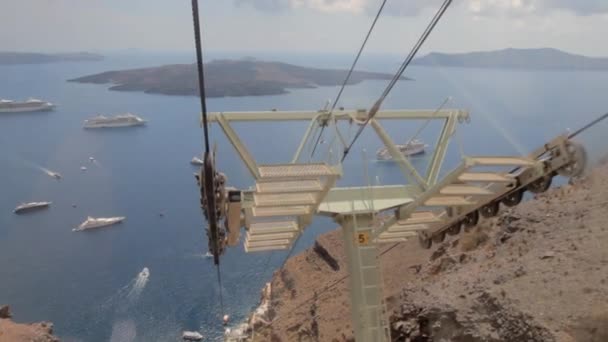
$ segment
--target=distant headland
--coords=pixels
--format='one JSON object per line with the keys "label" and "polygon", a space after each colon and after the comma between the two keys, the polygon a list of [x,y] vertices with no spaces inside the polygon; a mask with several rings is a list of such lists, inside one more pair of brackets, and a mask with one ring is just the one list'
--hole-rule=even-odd
{"label": "distant headland", "polygon": [[[205,64],[206,95],[210,97],[278,95],[287,93],[288,89],[305,88],[315,88],[319,86],[333,86],[342,85],[348,70],[308,68],[280,62],[260,61],[248,59],[241,60],[216,60]],[[156,67],[115,71],[110,71],[69,80],[73,82],[101,84],[112,84],[109,90],[126,91],[140,91],[153,94],[180,95],[198,95],[198,86],[196,68],[196,64],[176,64]],[[394,75],[383,73],[356,71],[350,77],[349,85],[356,84],[364,80],[390,80]]]}
{"label": "distant headland", "polygon": [[427,66],[466,67],[485,68],[537,69],[588,70],[608,70],[608,58],[596,57],[590,57],[574,54],[551,48],[523,49],[508,48],[501,50],[479,52],[457,53],[450,54],[434,52],[414,60],[413,64]]}
{"label": "distant headland", "polygon": [[0,51],[0,65],[36,64],[54,63],[61,62],[90,61],[99,61],[105,58],[101,55],[86,52],[68,53],[47,54],[39,53],[9,52],[8,52]]}

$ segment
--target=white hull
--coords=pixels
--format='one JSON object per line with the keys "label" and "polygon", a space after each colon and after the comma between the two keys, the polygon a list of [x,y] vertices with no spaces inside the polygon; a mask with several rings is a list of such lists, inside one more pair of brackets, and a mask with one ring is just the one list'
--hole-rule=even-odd
{"label": "white hull", "polygon": [[[425,149],[428,145],[415,141],[417,142],[409,144],[401,145],[396,145],[404,157],[419,155],[425,153]],[[377,160],[392,160],[392,157],[386,148],[382,148],[377,151]]]}
{"label": "white hull", "polygon": [[37,210],[47,208],[50,206],[51,202],[31,202],[29,203],[21,204],[14,209],[14,213],[19,214]]}
{"label": "white hull", "polygon": [[124,127],[141,126],[146,124],[146,121],[137,116],[130,113],[126,113],[128,114],[117,115],[113,117],[108,117],[101,115],[95,117],[90,119],[85,120],[83,126],[85,129],[102,128],[115,128]]}
{"label": "white hull", "polygon": [[76,228],[73,229],[73,231],[80,231],[98,228],[100,228],[117,224],[125,220],[126,217],[122,217],[100,218],[95,218],[89,217]]}
{"label": "white hull", "polygon": [[191,161],[190,160],[190,164],[200,166],[204,165],[204,164],[203,160],[197,157],[193,157]]}
{"label": "white hull", "polygon": [[54,109],[55,105],[48,103],[45,104],[36,106],[21,107],[15,108],[4,108],[0,107],[0,113],[12,113],[31,112],[50,111]]}
{"label": "white hull", "polygon": [[92,124],[85,123],[84,128],[90,129],[95,128],[107,128],[126,127],[137,126],[141,126],[145,125],[145,121],[141,122],[136,122],[114,123],[90,123]]}

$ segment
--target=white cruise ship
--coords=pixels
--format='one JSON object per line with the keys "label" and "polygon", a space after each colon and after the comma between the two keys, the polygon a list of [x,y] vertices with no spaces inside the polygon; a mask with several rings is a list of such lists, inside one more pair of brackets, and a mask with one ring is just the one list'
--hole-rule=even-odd
{"label": "white cruise ship", "polygon": [[111,117],[108,117],[101,115],[96,116],[90,119],[84,120],[84,128],[107,128],[120,127],[139,126],[143,125],[147,122],[139,117],[131,113],[125,113],[127,114],[122,114]]}
{"label": "white cruise ship", "polygon": [[25,101],[15,101],[3,99],[0,99],[0,113],[9,113],[26,112],[49,111],[54,109],[55,105],[51,103],[32,98]]}
{"label": "white cruise ship", "polygon": [[48,208],[51,203],[52,202],[45,201],[43,202],[35,202],[23,203],[19,205],[14,209],[14,213],[19,214],[37,210],[41,209]]}
{"label": "white cruise ship", "polygon": [[[405,157],[422,154],[425,153],[425,149],[428,145],[416,139],[409,141],[405,144],[401,145],[395,145]],[[376,155],[378,160],[392,160],[392,157],[386,147],[383,147],[378,150]]]}
{"label": "white cruise ship", "polygon": [[77,227],[72,230],[75,231],[81,231],[95,228],[99,228],[116,224],[121,222],[127,218],[122,216],[120,217],[98,218],[94,218],[89,216],[89,217]]}

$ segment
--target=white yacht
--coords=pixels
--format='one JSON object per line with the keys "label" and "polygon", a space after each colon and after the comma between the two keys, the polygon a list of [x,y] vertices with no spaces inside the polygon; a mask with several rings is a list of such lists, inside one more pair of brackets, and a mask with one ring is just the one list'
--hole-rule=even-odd
{"label": "white yacht", "polygon": [[184,331],[182,335],[182,337],[184,340],[191,341],[200,341],[203,339],[203,335],[196,331]]}
{"label": "white yacht", "polygon": [[104,128],[123,127],[138,126],[145,125],[146,121],[139,117],[131,113],[127,113],[109,117],[98,115],[84,121],[84,128]]}
{"label": "white yacht", "polygon": [[54,109],[55,105],[49,102],[44,101],[32,98],[27,99],[29,100],[23,101],[15,101],[3,99],[0,99],[0,113],[9,113],[26,112],[49,111]]}
{"label": "white yacht", "polygon": [[99,228],[116,224],[121,222],[127,218],[123,216],[119,217],[99,218],[94,218],[89,216],[88,218],[77,227],[72,230],[75,231],[81,231],[95,228]]}
{"label": "white yacht", "polygon": [[200,166],[204,165],[204,161],[200,158],[195,156],[191,159],[190,164]]}
{"label": "white yacht", "polygon": [[[408,141],[406,144],[401,144],[395,145],[399,150],[405,157],[422,154],[425,153],[425,149],[428,145],[416,139]],[[392,157],[386,147],[382,147],[377,151],[376,155],[378,160],[392,160]]]}
{"label": "white yacht", "polygon": [[23,203],[19,205],[14,209],[14,213],[19,214],[34,211],[40,209],[48,208],[50,206],[51,202],[44,201],[42,202],[35,202]]}

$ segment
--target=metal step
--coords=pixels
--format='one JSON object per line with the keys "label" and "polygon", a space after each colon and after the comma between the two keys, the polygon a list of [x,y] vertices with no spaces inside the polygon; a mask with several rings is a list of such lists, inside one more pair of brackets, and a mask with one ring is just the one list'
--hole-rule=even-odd
{"label": "metal step", "polygon": [[272,251],[275,250],[284,250],[288,248],[288,245],[271,246],[263,247],[248,247],[246,244],[244,247],[246,252],[248,253],[253,252]]}
{"label": "metal step", "polygon": [[395,238],[382,238],[380,237],[373,240],[377,243],[398,243],[405,242],[409,240],[408,238],[399,237]]}
{"label": "metal step", "polygon": [[424,223],[434,223],[443,221],[433,212],[431,211],[417,211],[419,212],[414,212],[407,218],[403,220],[398,221],[398,225],[410,225]]}
{"label": "metal step", "polygon": [[264,234],[271,234],[291,232],[297,232],[299,228],[297,222],[292,220],[288,221],[259,222],[253,223],[252,222],[249,228],[249,234],[253,235]]}
{"label": "metal step", "polygon": [[246,237],[246,241],[263,241],[276,240],[287,239],[291,239],[297,234],[294,232],[289,232],[285,233],[263,234],[252,234],[248,233]]}
{"label": "metal step", "polygon": [[531,159],[520,157],[472,157],[471,159],[476,165],[481,166],[531,166],[535,165],[535,161]]}
{"label": "metal step", "polygon": [[493,192],[487,189],[471,185],[448,185],[440,190],[440,194],[445,195],[466,195],[470,196],[479,195],[493,195]]}
{"label": "metal step", "polygon": [[246,241],[245,244],[248,247],[264,247],[273,246],[288,245],[292,242],[291,241],[290,239],[281,239],[283,240],[278,240],[258,241]]}
{"label": "metal step", "polygon": [[505,174],[488,172],[467,172],[462,174],[457,178],[461,181],[466,182],[482,182],[503,183],[510,183],[514,181],[513,177]]}
{"label": "metal step", "polygon": [[382,238],[407,238],[416,237],[417,233],[412,231],[392,232],[386,231],[388,232],[384,232],[377,237]]}
{"label": "metal step", "polygon": [[317,179],[303,179],[305,180],[282,181],[262,181],[256,183],[256,189],[258,193],[283,193],[306,192],[318,192],[322,190],[321,182]]}
{"label": "metal step", "polygon": [[268,179],[301,178],[319,177],[328,176],[334,176],[338,174],[329,166],[323,163],[318,163],[314,164],[289,164],[267,165],[263,165],[259,166],[260,179]]}
{"label": "metal step", "polygon": [[309,206],[283,206],[279,207],[252,207],[252,216],[257,217],[267,217],[290,216],[298,216],[305,215],[309,214],[311,210]]}
{"label": "metal step", "polygon": [[435,196],[428,199],[424,204],[427,206],[465,206],[474,204],[477,202],[469,200],[464,197],[460,196]]}
{"label": "metal step", "polygon": [[254,199],[255,205],[259,207],[263,206],[274,207],[290,206],[299,205],[316,205],[316,198],[313,194],[307,193],[295,193],[273,194],[262,194],[254,193]]}
{"label": "metal step", "polygon": [[400,224],[398,223],[391,226],[386,230],[389,232],[403,232],[407,231],[412,232],[426,230],[430,227],[426,224]]}

